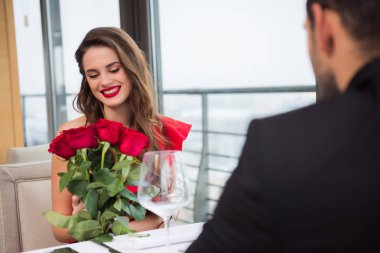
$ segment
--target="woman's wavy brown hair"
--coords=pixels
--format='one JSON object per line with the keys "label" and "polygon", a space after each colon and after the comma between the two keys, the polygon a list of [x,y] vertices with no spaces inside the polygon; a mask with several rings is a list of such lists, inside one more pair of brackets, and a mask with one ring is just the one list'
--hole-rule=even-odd
{"label": "woman's wavy brown hair", "polygon": [[126,32],[119,28],[113,27],[99,27],[89,31],[76,51],[75,56],[82,77],[82,81],[80,91],[73,102],[73,106],[76,100],[76,108],[85,115],[88,124],[92,124],[98,119],[104,117],[102,104],[92,93],[86,78],[83,66],[83,56],[90,47],[104,46],[114,50],[118,56],[121,65],[127,73],[132,85],[131,91],[128,97],[127,104],[130,109],[131,115],[129,115],[130,127],[142,132],[150,139],[150,145],[149,150],[155,150],[159,148],[158,142],[167,143],[161,133],[162,125],[159,119],[153,86],[148,64],[143,53],[134,41]]}

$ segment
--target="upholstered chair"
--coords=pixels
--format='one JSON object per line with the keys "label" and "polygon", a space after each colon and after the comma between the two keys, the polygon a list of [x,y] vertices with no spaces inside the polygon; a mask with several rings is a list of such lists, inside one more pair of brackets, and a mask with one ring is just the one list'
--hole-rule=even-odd
{"label": "upholstered chair", "polygon": [[51,168],[51,161],[43,161],[0,165],[0,252],[9,253],[15,253],[59,245],[60,243],[56,241],[52,233],[51,226],[44,218],[42,213],[51,208],[51,182],[50,178]]}

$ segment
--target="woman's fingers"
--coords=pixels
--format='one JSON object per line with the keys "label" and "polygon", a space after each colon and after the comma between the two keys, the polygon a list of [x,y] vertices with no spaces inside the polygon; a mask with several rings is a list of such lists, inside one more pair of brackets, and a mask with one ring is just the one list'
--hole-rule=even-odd
{"label": "woman's fingers", "polygon": [[83,209],[84,205],[84,204],[80,197],[75,195],[73,195],[72,198],[72,209],[73,207],[72,215],[74,215],[78,213],[79,211]]}

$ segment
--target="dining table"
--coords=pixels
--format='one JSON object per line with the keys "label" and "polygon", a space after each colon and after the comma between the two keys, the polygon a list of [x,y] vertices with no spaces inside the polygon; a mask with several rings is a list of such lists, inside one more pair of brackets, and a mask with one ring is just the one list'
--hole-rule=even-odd
{"label": "dining table", "polygon": [[169,252],[166,243],[169,242],[170,246],[170,252],[185,252],[192,242],[198,237],[202,230],[204,223],[196,223],[173,226],[169,228],[169,235],[168,237],[165,228],[163,228],[130,234],[114,236],[112,241],[101,244],[97,243],[92,240],[57,246],[56,247],[44,248],[25,252],[32,253],[63,253],[67,252],[90,253],[131,253],[135,252],[148,253],[153,253]]}

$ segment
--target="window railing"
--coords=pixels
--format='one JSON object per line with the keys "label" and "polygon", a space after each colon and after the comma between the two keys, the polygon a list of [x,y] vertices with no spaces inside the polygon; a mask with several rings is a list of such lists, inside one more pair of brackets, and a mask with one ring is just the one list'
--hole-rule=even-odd
{"label": "window railing", "polygon": [[[182,211],[186,214],[178,216],[179,221],[185,223],[204,221],[208,220],[212,216],[213,211],[222,192],[225,184],[237,164],[240,154],[221,154],[210,149],[210,141],[217,140],[222,136],[227,136],[235,138],[245,139],[245,133],[230,131],[212,130],[209,125],[210,121],[210,106],[209,101],[211,96],[216,95],[226,95],[230,96],[242,94],[249,94],[253,95],[262,94],[311,94],[310,99],[305,103],[296,105],[280,110],[271,112],[260,116],[265,116],[294,109],[315,102],[315,86],[282,86],[280,87],[235,88],[221,89],[202,89],[180,90],[171,90],[163,91],[164,96],[164,100],[169,96],[196,96],[200,97],[200,112],[201,124],[200,129],[195,129],[190,132],[195,133],[201,133],[201,149],[197,150],[184,148],[184,153],[199,155],[200,158],[198,166],[190,163],[188,158],[185,162],[189,170],[197,170],[197,173],[193,173],[196,177],[190,178],[195,187],[194,198],[194,203]],[[220,168],[210,161],[213,159],[222,159],[228,164],[230,164],[230,168]],[[164,110],[165,114],[170,112],[174,103],[166,106],[164,102]],[[243,142],[241,142],[241,146],[233,147],[237,150],[241,150]],[[181,117],[173,112],[173,116]],[[182,117],[184,121],[187,117]]]}

